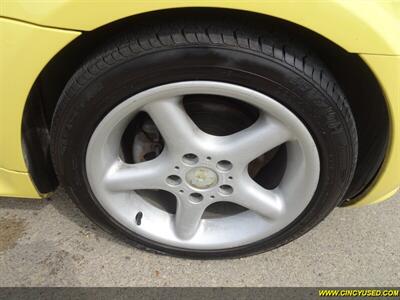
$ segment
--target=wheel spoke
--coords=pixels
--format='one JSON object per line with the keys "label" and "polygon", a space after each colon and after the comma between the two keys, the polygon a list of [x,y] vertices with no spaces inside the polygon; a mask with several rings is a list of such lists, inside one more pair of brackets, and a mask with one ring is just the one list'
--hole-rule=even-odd
{"label": "wheel spoke", "polygon": [[284,212],[284,204],[283,200],[279,194],[271,190],[265,189],[256,183],[249,177],[246,177],[241,185],[234,198],[234,202],[255,212],[269,219],[273,220],[281,216]]}
{"label": "wheel spoke", "polygon": [[291,134],[289,130],[285,126],[275,119],[264,116],[260,116],[259,118],[252,126],[234,134],[223,138],[222,143],[224,144],[225,151],[232,157],[237,160],[241,161],[247,165],[251,161],[261,155],[286,142],[290,140]]}
{"label": "wheel spoke", "polygon": [[312,151],[305,151],[301,149],[300,145],[293,143],[288,143],[287,148],[287,166],[283,177],[278,187],[286,202],[291,203],[291,207],[293,207],[297,204],[295,199],[300,198],[311,199],[314,192],[314,189],[305,189],[305,187],[312,186],[317,186],[319,178],[314,176],[308,176],[308,174],[312,174],[319,173],[319,162],[315,160],[311,160],[307,163],[303,154]]}
{"label": "wheel spoke", "polygon": [[195,204],[188,201],[182,200],[184,201],[178,201],[177,209],[175,217],[175,231],[177,236],[182,239],[189,239],[195,235],[199,227],[203,213],[205,209],[204,205],[197,203]]}
{"label": "wheel spoke", "polygon": [[157,158],[150,161],[134,164],[118,163],[112,166],[107,173],[104,179],[105,184],[107,188],[113,191],[123,191],[143,189],[158,189],[164,187],[163,180],[166,175],[166,161],[160,157]]}
{"label": "wheel spoke", "polygon": [[195,124],[186,112],[181,102],[182,97],[176,97],[174,98],[161,100],[149,104],[144,107],[144,109],[150,116],[156,125],[169,148],[181,148],[197,142],[195,137],[203,132],[195,125]]}

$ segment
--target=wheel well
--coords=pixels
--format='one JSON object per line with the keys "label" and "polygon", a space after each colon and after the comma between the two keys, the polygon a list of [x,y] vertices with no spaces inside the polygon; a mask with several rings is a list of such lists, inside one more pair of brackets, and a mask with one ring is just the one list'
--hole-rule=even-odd
{"label": "wheel well", "polygon": [[151,12],[122,19],[111,23],[89,32],[84,32],[52,58],[40,74],[34,84],[28,97],[23,116],[22,133],[23,138],[24,152],[29,171],[36,186],[41,193],[46,193],[54,190],[58,184],[53,168],[49,152],[49,131],[54,110],[60,95],[68,80],[81,64],[89,58],[106,40],[113,39],[115,35],[128,31],[138,25],[143,24],[160,25],[172,18],[190,19],[207,17],[209,19],[234,18],[238,22],[261,25],[268,29],[275,28],[289,32],[304,44],[313,49],[332,72],[347,96],[356,121],[359,138],[359,158],[355,175],[347,194],[348,199],[354,198],[364,190],[376,175],[383,160],[388,141],[389,131],[389,118],[385,100],[381,89],[376,79],[371,71],[358,55],[349,53],[337,45],[318,34],[296,24],[277,18],[250,12],[222,9],[194,8],[185,8]]}

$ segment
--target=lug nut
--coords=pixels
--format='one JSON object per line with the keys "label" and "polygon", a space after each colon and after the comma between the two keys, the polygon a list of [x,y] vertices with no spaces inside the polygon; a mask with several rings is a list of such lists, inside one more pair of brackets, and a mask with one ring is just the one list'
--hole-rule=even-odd
{"label": "lug nut", "polygon": [[223,195],[229,195],[233,193],[233,187],[229,185],[221,185],[219,188],[219,193]]}
{"label": "lug nut", "polygon": [[233,166],[231,162],[227,160],[222,160],[217,163],[217,168],[218,170],[226,172],[227,171],[231,170]]}
{"label": "lug nut", "polygon": [[203,196],[199,193],[193,193],[191,194],[190,194],[189,198],[192,202],[197,203],[201,202],[203,200]]}
{"label": "lug nut", "polygon": [[181,184],[182,180],[179,176],[175,175],[171,175],[166,178],[167,185],[168,184],[172,186],[176,186],[180,184]]}
{"label": "lug nut", "polygon": [[188,165],[195,165],[199,160],[198,156],[192,153],[187,153],[189,154],[185,154],[182,158],[182,161]]}

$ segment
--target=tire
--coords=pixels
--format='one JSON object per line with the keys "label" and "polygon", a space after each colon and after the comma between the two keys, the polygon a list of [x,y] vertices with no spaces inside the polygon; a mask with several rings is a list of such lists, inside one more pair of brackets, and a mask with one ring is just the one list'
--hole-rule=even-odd
{"label": "tire", "polygon": [[[287,243],[302,235],[324,219],[341,201],[352,179],[356,164],[358,147],[356,127],[351,111],[344,95],[330,73],[311,51],[306,51],[304,46],[298,45],[283,33],[266,34],[256,27],[244,26],[240,28],[216,22],[194,20],[189,22],[176,22],[161,26],[162,30],[146,27],[136,28],[133,32],[121,35],[103,47],[76,71],[64,89],[56,107],[51,127],[51,153],[56,172],[61,183],[82,211],[97,224],[110,233],[126,237],[137,246],[180,256],[211,258],[222,257],[242,256],[272,249]],[[96,196],[88,179],[87,154],[89,143],[97,127],[112,110],[129,98],[151,89],[169,84],[190,81],[210,81],[230,84],[246,88],[271,98],[295,115],[305,126],[316,145],[319,157],[319,173],[317,185],[305,208],[290,223],[274,233],[258,240],[232,247],[211,249],[198,247],[183,247],[154,240],[133,231],[113,216]]]}

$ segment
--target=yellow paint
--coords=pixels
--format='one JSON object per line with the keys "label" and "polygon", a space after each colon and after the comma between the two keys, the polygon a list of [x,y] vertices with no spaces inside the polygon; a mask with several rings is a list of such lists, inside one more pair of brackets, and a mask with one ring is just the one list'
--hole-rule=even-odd
{"label": "yellow paint", "polygon": [[21,126],[23,111],[27,97],[32,86],[37,77],[48,61],[67,44],[81,34],[80,33],[56,29],[51,29],[0,18],[0,112],[0,167],[3,168],[22,172],[27,170],[23,157],[21,143]]}
{"label": "yellow paint", "polygon": [[187,7],[209,7],[226,8],[251,11],[281,18],[303,26],[317,32],[341,46],[350,52],[359,53],[390,54],[400,54],[400,1],[364,0],[263,0],[144,0],[60,0],[56,1],[30,0],[4,0],[4,15],[44,25],[81,30],[92,30],[100,26],[125,17],[156,10]]}
{"label": "yellow paint", "polygon": [[24,172],[17,172],[4,169],[0,167],[0,195],[8,197],[35,198],[41,198],[42,196],[38,194],[32,183],[28,173]]}
{"label": "yellow paint", "polygon": [[[67,44],[80,35],[79,30],[91,30],[118,19],[137,14],[156,10],[180,7],[219,7],[252,11],[288,20],[317,32],[344,48],[349,52],[363,53],[362,57],[376,75],[386,95],[391,115],[391,143],[383,166],[376,180],[356,205],[369,204],[384,200],[400,186],[400,107],[399,85],[400,81],[400,55],[400,39],[400,1],[339,0],[323,1],[229,0],[160,0],[112,1],[96,0],[92,1],[72,0],[47,1],[39,0],[3,0],[0,5],[0,24],[0,195],[27,197],[35,197],[39,196],[32,184],[23,157],[21,142],[21,125],[22,115],[27,96],[35,80],[48,61]],[[13,18],[37,24],[35,25],[8,19]],[[70,29],[57,29],[53,27]]]}

